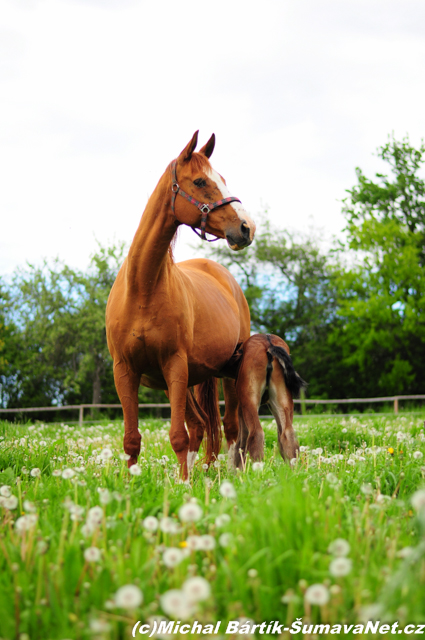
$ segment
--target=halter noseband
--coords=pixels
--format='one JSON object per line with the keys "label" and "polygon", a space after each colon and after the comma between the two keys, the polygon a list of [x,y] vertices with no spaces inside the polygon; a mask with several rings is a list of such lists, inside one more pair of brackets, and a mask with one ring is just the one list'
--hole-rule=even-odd
{"label": "halter noseband", "polygon": [[172,194],[171,204],[172,212],[175,217],[175,203],[176,195],[179,194],[197,207],[201,212],[201,222],[200,227],[201,233],[199,233],[195,227],[191,227],[196,234],[202,239],[208,242],[213,242],[220,239],[219,237],[209,240],[206,238],[205,231],[206,223],[208,214],[213,210],[232,202],[241,202],[237,197],[228,197],[213,203],[202,203],[197,200],[182,190],[177,182],[176,167],[177,161],[175,160],[171,163],[172,179],[172,184],[171,188]]}

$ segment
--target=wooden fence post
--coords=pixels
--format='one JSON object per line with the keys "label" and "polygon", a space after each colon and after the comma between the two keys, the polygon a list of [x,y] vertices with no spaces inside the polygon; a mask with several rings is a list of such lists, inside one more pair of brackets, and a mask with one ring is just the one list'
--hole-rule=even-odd
{"label": "wooden fence post", "polygon": [[79,411],[79,426],[82,427],[83,425],[83,417],[84,407],[81,405],[80,404]]}
{"label": "wooden fence post", "polygon": [[398,397],[394,397],[394,413],[397,414],[398,414],[399,406],[398,401]]}

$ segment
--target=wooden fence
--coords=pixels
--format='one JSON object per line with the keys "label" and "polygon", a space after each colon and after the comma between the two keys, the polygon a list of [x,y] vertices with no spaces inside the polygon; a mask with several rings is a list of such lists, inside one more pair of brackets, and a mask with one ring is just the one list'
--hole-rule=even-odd
{"label": "wooden fence", "polygon": [[[293,400],[298,404],[323,405],[338,404],[361,403],[367,404],[372,403],[393,402],[394,412],[396,415],[399,410],[399,402],[405,400],[425,400],[425,395],[403,395],[397,396],[366,398],[332,399],[309,399]],[[4,409],[0,408],[0,413],[4,414],[13,413],[27,413],[34,412],[79,410],[79,424],[83,425],[84,410],[96,408],[102,409],[111,408],[118,409],[122,408],[120,404],[81,404],[79,405],[71,405],[43,407],[19,408]],[[139,408],[150,409],[154,409],[171,408],[169,403],[149,403],[147,404],[139,404]],[[220,405],[224,405],[224,401],[220,401]]]}

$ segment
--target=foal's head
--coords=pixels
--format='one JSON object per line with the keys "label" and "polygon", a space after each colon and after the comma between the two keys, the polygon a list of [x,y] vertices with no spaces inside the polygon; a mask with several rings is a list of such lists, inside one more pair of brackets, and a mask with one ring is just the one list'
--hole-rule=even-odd
{"label": "foal's head", "polygon": [[[197,143],[198,133],[196,131],[191,140],[176,160],[176,179],[180,189],[200,203],[211,204],[216,204],[220,201],[233,195],[228,191],[225,181],[212,167],[209,161],[215,146],[215,138],[214,133],[208,142],[196,153],[194,152]],[[207,213],[205,231],[219,238],[225,238],[231,250],[240,250],[250,245],[253,240],[256,226],[240,202],[232,202],[214,208]],[[174,214],[179,222],[200,229],[202,213],[196,205],[177,194],[175,199]]]}

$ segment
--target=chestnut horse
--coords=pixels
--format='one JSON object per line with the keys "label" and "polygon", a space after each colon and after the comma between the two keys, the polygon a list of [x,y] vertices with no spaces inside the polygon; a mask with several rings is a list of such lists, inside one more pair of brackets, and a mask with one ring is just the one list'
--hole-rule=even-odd
{"label": "chestnut horse", "polygon": [[[214,133],[198,154],[194,152],[198,135],[197,131],[181,153],[167,168],[149,199],[127,256],[118,274],[109,296],[106,313],[106,326],[108,345],[113,361],[114,380],[123,409],[125,429],[124,450],[129,455],[128,466],[135,464],[140,450],[141,437],[138,428],[138,388],[140,384],[155,389],[166,390],[171,406],[170,441],[180,464],[182,478],[186,479],[196,457],[205,430],[207,434],[207,452],[209,461],[219,452],[221,431],[216,392],[217,377],[239,343],[250,336],[250,313],[243,292],[229,271],[215,262],[205,259],[197,259],[174,263],[170,246],[181,223],[200,230],[204,239],[206,231],[218,238],[225,238],[231,250],[240,250],[252,243],[256,227],[238,200],[230,195],[224,180],[212,167],[209,160],[215,145]],[[238,436],[238,406],[234,381],[226,378],[223,382],[226,405],[224,431],[230,451]],[[190,387],[206,382],[203,391],[210,389],[209,402],[200,394],[197,401]]]}
{"label": "chestnut horse", "polygon": [[236,388],[239,404],[239,433],[234,454],[234,464],[238,467],[242,467],[247,452],[254,461],[262,460],[264,455],[264,434],[258,415],[259,405],[267,403],[270,407],[277,425],[279,451],[285,460],[296,458],[299,448],[293,428],[293,397],[297,397],[302,389],[306,388],[306,384],[295,370],[290,357],[288,345],[278,336],[269,334],[255,334],[240,346],[226,367],[226,374],[236,378]]}

